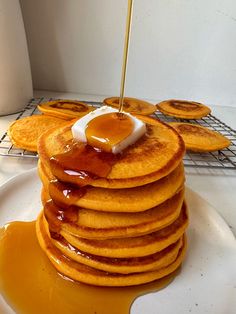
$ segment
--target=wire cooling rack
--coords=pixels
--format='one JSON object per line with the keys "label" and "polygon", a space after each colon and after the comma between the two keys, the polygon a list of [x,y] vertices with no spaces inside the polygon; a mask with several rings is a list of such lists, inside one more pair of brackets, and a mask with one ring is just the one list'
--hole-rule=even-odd
{"label": "wire cooling rack", "polygon": [[[197,124],[203,126],[220,133],[226,137],[231,141],[231,145],[229,147],[219,151],[207,153],[192,153],[188,152],[184,157],[184,165],[188,167],[207,168],[236,169],[236,131],[218,119],[214,116],[210,114],[202,119],[192,120],[179,119],[170,117],[167,116],[158,111],[156,111],[153,116],[165,122],[185,122]],[[38,158],[37,154],[32,152],[16,148],[11,142],[6,132],[0,136],[0,155],[3,156],[17,157],[32,158]],[[52,99],[46,98],[35,98],[30,101],[26,106],[18,115],[16,119],[17,120],[21,118],[37,114],[41,114],[40,113],[37,108],[37,105],[43,102],[45,102]],[[88,103],[95,107],[99,107],[103,104],[100,102],[95,102],[85,101],[83,102]]]}

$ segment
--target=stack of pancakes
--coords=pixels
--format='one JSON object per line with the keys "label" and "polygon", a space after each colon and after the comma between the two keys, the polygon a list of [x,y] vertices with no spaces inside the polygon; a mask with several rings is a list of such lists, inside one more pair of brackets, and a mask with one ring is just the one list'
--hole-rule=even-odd
{"label": "stack of pancakes", "polygon": [[[74,156],[70,153],[72,138],[71,128],[72,122],[62,127],[49,130],[41,136],[38,147],[39,155],[39,174],[43,184],[42,195],[43,209],[37,220],[37,234],[40,245],[58,272],[74,280],[94,285],[107,286],[130,286],[150,282],[163,277],[175,271],[181,264],[186,248],[185,230],[188,224],[188,217],[186,205],[184,201],[184,171],[182,160],[185,150],[183,140],[173,128],[161,122],[148,117],[141,117],[147,127],[147,133],[135,143],[122,152],[112,163],[109,173],[103,176],[91,175],[89,181],[82,186],[78,173],[73,167],[75,160]],[[52,161],[59,155],[69,154],[71,161],[71,167],[62,164],[55,168]],[[83,168],[79,174],[89,174]]]}

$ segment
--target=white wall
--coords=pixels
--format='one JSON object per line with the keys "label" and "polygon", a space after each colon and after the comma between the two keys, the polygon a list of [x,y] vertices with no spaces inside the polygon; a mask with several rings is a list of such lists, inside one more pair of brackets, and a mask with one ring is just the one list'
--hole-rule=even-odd
{"label": "white wall", "polygon": [[[236,105],[236,0],[134,0],[133,26],[131,36],[126,93],[131,96],[158,100],[170,98],[191,99],[201,101],[209,104]],[[120,79],[127,0],[21,0],[30,54],[34,85],[35,89],[43,89],[97,94],[114,95],[119,95]]]}

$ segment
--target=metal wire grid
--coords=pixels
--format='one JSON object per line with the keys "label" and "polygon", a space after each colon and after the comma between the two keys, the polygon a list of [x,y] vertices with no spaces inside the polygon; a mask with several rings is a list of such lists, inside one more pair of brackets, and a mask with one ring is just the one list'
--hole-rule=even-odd
{"label": "metal wire grid", "polygon": [[[231,128],[223,122],[218,119],[211,114],[201,119],[195,120],[191,120],[179,119],[167,116],[158,111],[152,116],[166,122],[185,122],[197,124],[204,126],[210,129],[218,132],[227,137],[231,142],[231,146],[223,150],[209,153],[192,153],[188,152],[184,157],[184,165],[188,167],[207,168],[236,169],[236,131]],[[16,148],[11,142],[6,132],[0,139],[0,155],[3,156],[20,157],[33,158],[37,158],[37,154],[29,151]],[[50,98],[44,98],[40,98],[32,99],[22,111],[17,116],[16,120],[25,117],[40,113],[37,108],[39,104],[46,101],[51,100]],[[86,103],[88,103],[98,108],[103,104],[100,102],[83,101]]]}

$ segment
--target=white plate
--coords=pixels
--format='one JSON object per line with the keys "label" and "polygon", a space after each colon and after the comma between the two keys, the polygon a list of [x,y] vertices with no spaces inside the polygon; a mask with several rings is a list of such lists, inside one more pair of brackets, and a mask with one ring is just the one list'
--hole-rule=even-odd
{"label": "white plate", "polygon": [[[190,226],[188,230],[188,250],[187,257],[183,265],[181,273],[169,286],[157,293],[148,294],[138,298],[132,306],[131,314],[155,314],[159,313],[166,314],[204,313],[217,314],[232,314],[236,313],[236,241],[230,229],[218,213],[204,200],[191,190],[187,189],[186,193],[186,197],[190,212]],[[11,179],[0,188],[0,226],[11,221],[30,221],[35,219],[41,207],[40,200],[40,196],[41,184],[38,178],[36,169],[32,169]],[[0,314],[6,314],[13,313],[11,309],[7,306],[3,299],[0,299]]]}

